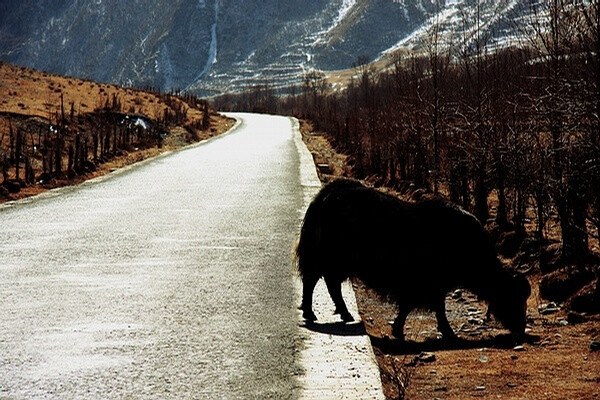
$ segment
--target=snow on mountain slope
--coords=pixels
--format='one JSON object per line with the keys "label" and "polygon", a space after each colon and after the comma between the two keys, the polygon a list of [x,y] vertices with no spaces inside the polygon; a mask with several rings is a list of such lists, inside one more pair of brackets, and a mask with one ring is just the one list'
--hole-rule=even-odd
{"label": "snow on mountain slope", "polygon": [[[467,47],[478,25],[490,45],[503,43],[515,36],[515,28],[506,20],[529,2],[525,0],[440,0],[439,5],[436,0],[263,0],[259,2],[244,0],[157,0],[150,2],[146,0],[1,0],[0,5],[0,60],[61,74],[92,78],[99,81],[141,86],[148,85],[166,90],[185,89],[206,95],[239,90],[249,85],[266,84],[283,87],[301,81],[303,74],[313,69],[333,70],[350,68],[360,56],[374,60],[401,47],[420,48],[425,43],[433,25],[438,24],[442,36]],[[479,21],[473,15],[478,9]]]}
{"label": "snow on mountain slope", "polygon": [[[215,16],[213,24],[211,28],[211,39],[208,54],[208,58],[204,67],[200,73],[196,77],[193,81],[197,81],[201,79],[217,61],[217,26],[219,10],[219,0],[215,0],[214,5],[214,10]],[[205,5],[204,1],[201,5]]]}
{"label": "snow on mountain slope", "polygon": [[338,11],[338,14],[333,21],[332,25],[323,33],[326,34],[337,27],[344,19],[348,14],[351,9],[356,5],[356,0],[342,0],[342,3]]}
{"label": "snow on mountain slope", "polygon": [[518,7],[524,3],[517,0],[494,1],[484,0],[479,1],[479,7],[471,1],[465,0],[450,0],[446,2],[445,7],[434,13],[420,26],[393,46],[381,52],[380,58],[401,48],[417,49],[424,46],[431,39],[433,30],[437,28],[440,33],[440,45],[442,49],[450,45],[463,49],[473,46],[474,41],[479,40],[481,45],[490,48],[502,44],[507,44],[507,39],[518,37],[518,28],[516,24],[512,24],[512,17],[522,14],[527,11],[527,7]]}

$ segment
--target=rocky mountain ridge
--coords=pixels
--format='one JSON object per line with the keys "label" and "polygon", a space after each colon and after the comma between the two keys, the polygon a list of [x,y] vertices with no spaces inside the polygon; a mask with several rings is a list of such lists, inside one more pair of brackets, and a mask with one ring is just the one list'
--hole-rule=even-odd
{"label": "rocky mountain ridge", "polygon": [[[246,0],[153,1],[143,0],[4,0],[0,5],[0,60],[57,73],[140,87],[151,86],[163,90],[182,89],[205,95],[235,91],[247,86],[268,83],[274,86],[285,86],[299,81],[306,72],[315,69],[328,71],[351,68],[359,57],[375,60],[400,47],[421,47],[427,39],[432,25],[437,24],[446,33],[454,33],[456,42],[462,40],[477,26],[488,34],[490,42],[502,43],[515,35],[515,29],[509,21],[515,21],[529,2],[522,0],[491,1],[487,0],[265,0],[260,3]],[[480,18],[474,26],[475,12]]]}

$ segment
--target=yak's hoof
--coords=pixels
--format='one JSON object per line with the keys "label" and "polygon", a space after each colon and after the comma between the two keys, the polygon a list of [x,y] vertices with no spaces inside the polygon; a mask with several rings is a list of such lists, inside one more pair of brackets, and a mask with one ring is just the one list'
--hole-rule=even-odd
{"label": "yak's hoof", "polygon": [[337,309],[334,312],[334,314],[339,314],[343,322],[350,322],[354,321],[354,317],[350,314],[348,310],[345,310],[341,311]]}
{"label": "yak's hoof", "polygon": [[395,326],[392,326],[392,334],[397,340],[404,341],[405,337],[404,336],[403,329],[399,327]]}
{"label": "yak's hoof", "polygon": [[442,333],[442,338],[444,341],[448,341],[450,342],[458,340],[458,337],[454,331],[448,331],[444,332],[440,332]]}
{"label": "yak's hoof", "polygon": [[305,320],[310,322],[315,321],[318,319],[312,310],[304,310],[303,313],[303,317]]}
{"label": "yak's hoof", "polygon": [[340,316],[344,322],[350,322],[354,321],[354,317],[348,312],[344,313],[340,313]]}

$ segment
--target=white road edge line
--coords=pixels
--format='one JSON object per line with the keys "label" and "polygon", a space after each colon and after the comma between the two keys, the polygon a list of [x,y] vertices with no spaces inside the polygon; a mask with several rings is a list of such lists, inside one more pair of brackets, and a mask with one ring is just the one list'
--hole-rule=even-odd
{"label": "white road edge line", "polygon": [[[302,387],[300,399],[305,400],[338,399],[384,399],[379,369],[368,336],[354,325],[347,335],[319,332],[302,327],[302,336],[304,344],[299,357],[303,372],[298,378]],[[300,177],[304,195],[303,215],[311,200],[321,187],[312,156],[303,141],[299,128],[299,123],[296,118],[292,118],[294,140],[300,157]],[[338,316],[333,315],[334,307],[322,279],[315,289],[313,305],[319,324],[329,324],[341,321]],[[343,295],[350,311],[358,322],[355,324],[361,324],[357,308],[355,295],[350,283],[346,282],[343,286]],[[295,282],[298,299],[301,299],[302,285],[299,277]],[[302,314],[298,310],[298,320],[302,321]],[[355,330],[357,334],[350,332]]]}

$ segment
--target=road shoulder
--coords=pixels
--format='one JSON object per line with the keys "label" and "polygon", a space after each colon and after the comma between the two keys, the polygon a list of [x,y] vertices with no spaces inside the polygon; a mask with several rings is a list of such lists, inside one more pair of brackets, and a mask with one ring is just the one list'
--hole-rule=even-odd
{"label": "road shoulder", "polygon": [[[317,323],[305,324],[299,310],[297,315],[301,325],[301,336],[303,343],[299,358],[303,371],[299,378],[302,389],[300,399],[384,399],[379,370],[369,339],[358,314],[355,295],[349,281],[343,284],[343,295],[350,311],[358,322],[347,324],[340,323],[339,316],[333,314],[334,308],[327,292],[325,284],[321,281],[315,288],[313,306],[318,318]],[[300,157],[300,174],[304,197],[304,211],[321,186],[312,157],[301,137],[298,121],[293,119],[294,140]],[[297,278],[295,284],[299,300],[301,296],[302,286],[301,280]]]}

